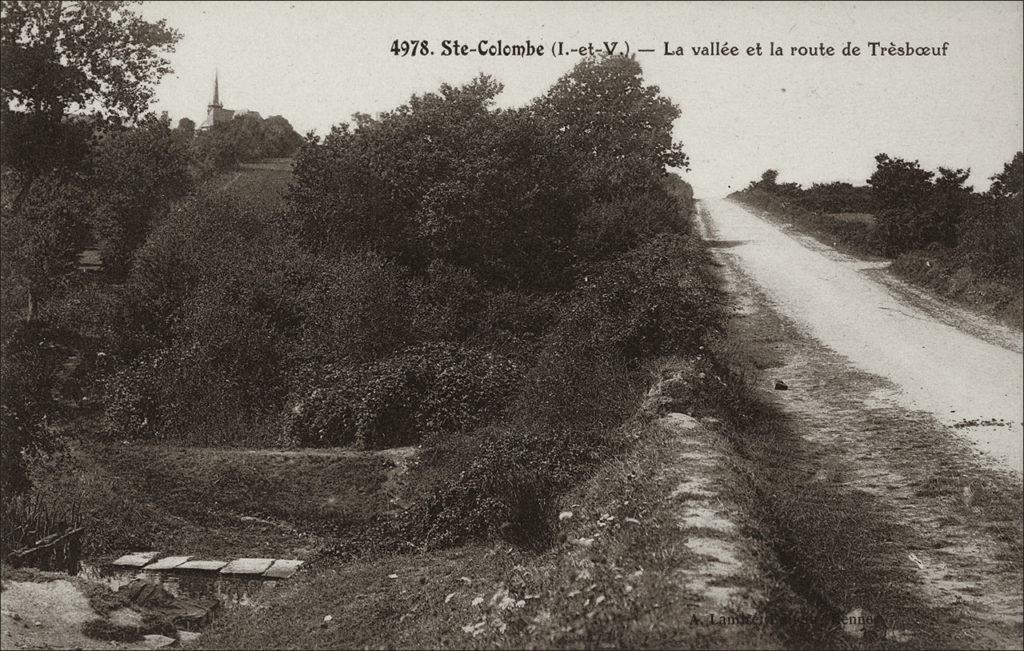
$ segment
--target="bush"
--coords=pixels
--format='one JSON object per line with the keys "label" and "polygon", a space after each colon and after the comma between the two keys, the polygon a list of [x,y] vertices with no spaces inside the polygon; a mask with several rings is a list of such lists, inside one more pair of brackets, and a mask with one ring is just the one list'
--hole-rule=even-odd
{"label": "bush", "polygon": [[615,256],[636,247],[642,242],[660,233],[687,233],[689,223],[683,219],[683,204],[672,195],[661,191],[652,191],[641,195],[593,205],[582,216],[577,232],[574,248],[581,259],[587,263]]}
{"label": "bush", "polygon": [[638,409],[649,378],[641,363],[657,354],[696,352],[708,331],[715,329],[721,316],[719,297],[706,255],[698,240],[677,235],[659,235],[605,265],[593,280],[566,296],[555,324],[543,338],[536,363],[525,377],[507,418],[500,424],[457,438],[434,441],[425,465],[434,468],[435,486],[415,515],[414,527],[430,544],[447,545],[496,536],[534,548],[548,543],[556,498],[624,440],[615,430]]}
{"label": "bush", "polygon": [[413,310],[411,282],[406,272],[394,263],[375,253],[364,253],[329,257],[322,255],[312,261],[311,273],[298,298],[301,308],[301,323],[296,352],[297,358],[307,365],[337,363],[346,360],[363,362],[377,360],[392,354],[411,343],[414,318],[419,314]]}
{"label": "bush", "polygon": [[118,278],[123,278],[128,271],[134,253],[144,242],[154,222],[168,211],[172,202],[186,195],[192,188],[188,143],[180,133],[170,129],[169,121],[150,118],[134,128],[109,133],[99,141],[91,155],[92,170],[89,185],[91,191],[93,208],[90,219],[94,236],[98,239],[105,270]]}
{"label": "bush", "polygon": [[4,342],[0,356],[0,474],[0,486],[5,494],[21,493],[29,488],[26,466],[26,456],[50,449],[54,443],[47,424],[56,409],[54,391],[62,359],[54,333],[44,324],[37,322],[27,322],[19,325]]}
{"label": "bush", "polygon": [[[12,323],[9,314],[25,306],[27,318],[32,318],[39,305],[54,293],[67,286],[77,274],[76,264],[77,254],[86,235],[84,216],[88,214],[90,207],[82,188],[56,175],[49,175],[36,180],[26,197],[21,212],[17,213],[5,207],[0,212],[0,265],[2,265],[5,324]],[[9,304],[10,299],[15,299],[17,303]]]}
{"label": "bush", "polygon": [[960,227],[960,245],[958,249],[964,263],[985,277],[1013,284],[1019,288],[1024,282],[1024,195],[1018,194],[1014,196],[992,198],[984,202],[976,202],[963,218]]}
{"label": "bush", "polygon": [[425,461],[427,465],[442,469],[438,474],[440,478],[422,504],[418,516],[419,533],[433,546],[448,546],[497,536],[529,548],[541,548],[550,543],[552,523],[556,522],[557,497],[610,450],[610,438],[596,430],[561,430],[520,425],[508,427],[492,427],[476,432],[472,436],[449,439],[430,451]]}
{"label": "bush", "polygon": [[413,288],[410,299],[416,308],[413,317],[413,328],[417,340],[432,342],[460,342],[470,338],[478,331],[492,292],[483,286],[472,272],[464,268],[456,267],[437,261],[428,268],[425,278]]}
{"label": "bush", "polygon": [[162,377],[166,372],[166,355],[155,351],[130,362],[105,381],[104,391],[105,425],[103,432],[110,437],[122,440],[133,439],[157,439],[162,417]]}
{"label": "bush", "polygon": [[[201,200],[176,212],[156,229],[140,252],[126,284],[121,321],[125,324],[119,353],[127,367],[110,386],[108,422],[126,435],[145,435],[135,425],[144,422],[163,437],[188,437],[209,442],[234,438],[283,409],[289,374],[297,362],[291,355],[302,324],[301,294],[313,269],[308,257],[263,214],[242,214],[225,200]],[[155,412],[146,405],[159,405]]]}
{"label": "bush", "polygon": [[322,380],[309,382],[317,388],[299,390],[294,395],[287,425],[288,436],[303,445],[358,445],[364,447],[379,448],[410,444],[431,436],[453,435],[470,430],[500,417],[509,398],[514,392],[522,373],[517,364],[510,359],[482,350],[443,344],[433,344],[409,349],[382,361],[334,368]]}

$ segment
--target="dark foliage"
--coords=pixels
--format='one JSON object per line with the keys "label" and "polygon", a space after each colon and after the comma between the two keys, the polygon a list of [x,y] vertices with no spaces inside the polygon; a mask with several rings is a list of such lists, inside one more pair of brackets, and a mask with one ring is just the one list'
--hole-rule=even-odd
{"label": "dark foliage", "polygon": [[267,158],[286,158],[292,156],[303,143],[303,139],[283,116],[273,116],[263,119],[251,114],[245,114],[202,131],[196,132],[194,123],[179,126],[178,132],[192,140],[193,155],[200,168],[207,171],[233,169],[241,163],[252,162]]}
{"label": "dark foliage", "polygon": [[[634,412],[648,378],[643,365],[653,356],[696,349],[719,320],[718,298],[706,256],[691,232],[692,189],[665,166],[685,166],[686,158],[670,131],[679,110],[643,81],[636,61],[614,57],[581,63],[540,99],[521,110],[494,109],[500,85],[485,75],[462,87],[444,86],[377,117],[360,115],[322,140],[309,139],[298,154],[287,209],[273,211],[215,192],[178,200],[190,188],[183,160],[186,149],[217,170],[257,156],[285,155],[296,141],[286,121],[243,117],[195,135],[188,124],[145,123],[92,144],[90,162],[76,179],[90,188],[93,220],[116,285],[73,291],[58,282],[43,313],[52,324],[78,324],[77,365],[101,387],[105,419],[96,436],[205,445],[349,445],[376,448],[418,444],[435,451],[423,471],[439,481],[408,514],[407,524],[426,542],[445,543],[495,535],[533,545],[544,538],[537,525],[557,496],[618,444],[616,430]],[[60,246],[55,259],[74,266]],[[51,283],[60,275],[46,272],[39,279]],[[42,442],[40,429],[26,439]]]}

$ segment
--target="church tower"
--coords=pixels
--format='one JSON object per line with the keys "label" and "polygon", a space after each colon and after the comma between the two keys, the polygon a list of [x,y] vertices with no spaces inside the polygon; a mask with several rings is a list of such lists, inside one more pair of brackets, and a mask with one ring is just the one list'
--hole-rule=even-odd
{"label": "church tower", "polygon": [[208,113],[206,118],[198,129],[204,130],[209,129],[216,125],[229,121],[233,118],[234,114],[233,110],[224,109],[219,97],[219,74],[215,70],[215,76],[212,102],[208,106]]}
{"label": "church tower", "polygon": [[219,97],[219,72],[215,70],[215,75],[214,90],[212,102],[208,105],[208,109],[219,108],[224,108],[220,102]]}

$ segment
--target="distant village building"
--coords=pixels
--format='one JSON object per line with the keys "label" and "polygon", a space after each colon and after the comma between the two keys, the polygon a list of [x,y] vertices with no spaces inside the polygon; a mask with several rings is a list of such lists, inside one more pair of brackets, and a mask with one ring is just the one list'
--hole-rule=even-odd
{"label": "distant village building", "polygon": [[199,128],[201,130],[207,130],[218,124],[228,122],[237,117],[250,116],[260,119],[261,117],[258,112],[247,110],[239,110],[237,111],[224,108],[220,101],[219,94],[219,79],[216,72],[215,77],[213,97],[211,102],[208,106],[208,113],[206,118]]}

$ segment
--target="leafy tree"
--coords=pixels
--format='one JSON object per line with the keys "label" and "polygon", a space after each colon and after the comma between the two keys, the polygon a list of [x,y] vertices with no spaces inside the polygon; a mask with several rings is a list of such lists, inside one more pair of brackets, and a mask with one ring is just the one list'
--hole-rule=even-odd
{"label": "leafy tree", "polygon": [[199,132],[195,139],[195,154],[202,167],[213,170],[232,169],[242,162],[251,162],[266,158],[282,158],[292,156],[304,140],[292,127],[286,119],[280,116],[272,116],[264,120],[250,113],[216,125],[209,129]]}
{"label": "leafy tree", "polygon": [[1003,197],[1019,197],[1024,187],[1024,152],[1018,151],[1010,162],[1004,164],[1003,171],[989,178],[992,182],[989,192],[992,196]]}
{"label": "leafy tree", "polygon": [[196,123],[188,117],[182,117],[179,121],[176,129],[189,139],[195,137]]}
{"label": "leafy tree", "polygon": [[[520,110],[494,110],[493,103],[502,86],[484,75],[461,87],[443,85],[438,92],[412,97],[407,104],[376,117],[356,114],[353,124],[338,125],[321,143],[314,139],[298,158],[291,202],[309,240],[323,247],[378,251],[422,273],[434,262],[470,270],[487,286],[554,288],[569,284],[581,259],[577,244],[586,248],[585,258],[600,257],[628,247],[663,218],[660,214],[646,222],[637,211],[654,206],[668,210],[668,219],[677,218],[682,207],[674,201],[630,202],[632,198],[651,192],[665,198],[666,165],[685,166],[686,156],[671,137],[671,125],[679,110],[643,80],[635,60],[612,57],[580,63],[531,106]],[[586,237],[575,237],[585,211],[607,201],[624,202],[616,209],[590,211]]]}
{"label": "leafy tree", "polygon": [[262,122],[264,146],[263,156],[274,158],[291,157],[305,141],[294,129],[288,120],[281,116],[270,116]]}
{"label": "leafy tree", "polygon": [[193,159],[201,171],[206,172],[236,168],[240,162],[242,157],[240,145],[228,130],[213,128],[207,130],[197,132],[192,144]]}
{"label": "leafy tree", "polygon": [[19,305],[27,305],[25,320],[32,320],[39,304],[68,282],[75,271],[76,254],[83,239],[85,225],[83,216],[91,210],[87,198],[78,187],[67,183],[53,174],[48,174],[38,180],[20,212],[3,210],[0,238],[3,262],[4,321],[13,310],[11,298],[17,299]]}
{"label": "leafy tree", "polygon": [[21,173],[22,181],[14,206],[15,212],[19,211],[33,183],[66,158],[62,142],[63,123],[71,112],[91,113],[101,118],[119,121],[135,119],[144,112],[152,96],[154,84],[171,69],[164,54],[172,50],[180,35],[161,21],[147,22],[134,12],[130,2],[11,1],[2,3],[0,12],[0,100],[4,107],[28,115],[18,131],[21,146],[4,159]]}
{"label": "leafy tree", "polygon": [[874,181],[875,203],[891,206],[879,211],[877,233],[884,252],[893,255],[934,245],[950,248],[957,246],[960,218],[972,203],[973,189],[964,185],[970,173],[970,169],[954,169],[939,167],[937,176],[932,172],[920,169],[917,164],[897,159],[880,164],[879,169],[869,182]]}
{"label": "leafy tree", "polygon": [[672,123],[680,114],[678,107],[661,94],[657,86],[644,84],[641,67],[634,57],[612,56],[599,59],[588,59],[580,62],[533,105],[535,112],[545,123],[553,144],[569,158],[586,196],[598,199],[618,197],[624,192],[648,189],[663,176],[667,167],[688,168],[688,158],[680,144],[672,140]]}
{"label": "leafy tree", "polygon": [[776,169],[768,169],[762,173],[761,178],[757,185],[762,189],[770,191],[776,187],[779,173]]}
{"label": "leafy tree", "polygon": [[99,141],[91,158],[92,167],[89,185],[92,190],[95,209],[91,221],[98,239],[105,268],[117,278],[126,273],[133,254],[144,241],[154,220],[169,208],[173,201],[183,196],[191,189],[190,160],[186,137],[179,132],[171,130],[169,122],[149,116],[137,127],[107,134]]}
{"label": "leafy tree", "polygon": [[502,86],[492,79],[483,75],[460,88],[444,84],[438,92],[412,97],[408,103],[376,117],[356,114],[354,125],[344,124],[334,127],[322,142],[315,138],[298,156],[294,170],[295,184],[290,198],[308,240],[326,249],[376,250],[413,267],[427,267],[426,243],[417,235],[416,216],[429,192],[437,196],[418,221],[421,229],[435,230],[435,246],[445,225],[437,211],[457,205],[455,199],[446,203],[441,184],[455,173],[457,166],[472,165],[472,152],[479,152],[493,120],[490,109]]}
{"label": "leafy tree", "polygon": [[875,171],[867,181],[873,192],[875,205],[878,210],[912,209],[922,206],[932,188],[933,172],[921,169],[918,161],[907,161],[900,158],[891,158],[883,152],[875,157],[877,166]]}

